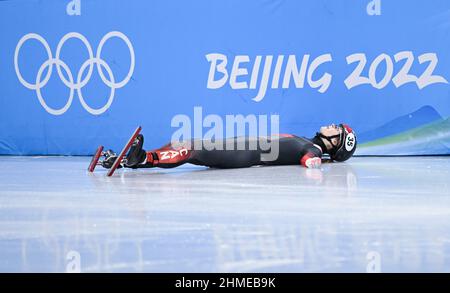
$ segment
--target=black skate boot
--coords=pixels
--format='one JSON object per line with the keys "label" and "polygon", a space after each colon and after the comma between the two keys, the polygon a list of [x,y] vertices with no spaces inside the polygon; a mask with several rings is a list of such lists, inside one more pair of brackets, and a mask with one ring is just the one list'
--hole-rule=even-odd
{"label": "black skate boot", "polygon": [[136,138],[131,147],[126,157],[125,164],[126,167],[135,169],[139,167],[139,165],[144,164],[145,164],[146,158],[147,155],[145,150],[142,149],[144,141],[144,138],[142,134],[139,134]]}
{"label": "black skate boot", "polygon": [[[115,152],[111,150],[107,150],[104,154],[105,159],[101,163],[104,168],[110,169],[113,165],[118,156]],[[123,167],[119,164],[118,168],[122,168]]]}

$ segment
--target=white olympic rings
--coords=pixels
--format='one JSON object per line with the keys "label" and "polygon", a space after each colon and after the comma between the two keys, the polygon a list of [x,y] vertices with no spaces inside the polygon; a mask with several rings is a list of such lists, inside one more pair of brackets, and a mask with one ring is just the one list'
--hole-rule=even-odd
{"label": "white olympic rings", "polygon": [[[124,87],[130,80],[134,71],[135,63],[135,56],[132,44],[126,35],[118,31],[113,31],[106,34],[100,41],[95,57],[91,46],[87,39],[82,34],[75,32],[71,32],[65,35],[60,41],[57,46],[55,58],[53,58],[50,47],[45,39],[41,36],[35,33],[31,33],[27,34],[20,39],[16,47],[14,58],[15,71],[20,82],[28,89],[35,90],[39,101],[47,112],[54,115],[61,115],[65,113],[71,105],[75,90],[76,90],[80,101],[84,109],[94,115],[99,115],[105,112],[111,105],[114,98],[115,90]],[[117,37],[123,40],[128,47],[131,56],[130,67],[127,76],[121,81],[116,83],[113,73],[110,67],[101,57],[101,52],[106,41],[113,37]],[[30,39],[34,39],[40,42],[44,47],[48,56],[48,60],[41,65],[38,71],[36,78],[35,83],[30,83],[24,79],[19,69],[18,60],[19,52],[24,43]],[[103,107],[96,109],[89,106],[84,99],[81,90],[89,81],[93,72],[93,65],[96,65],[101,80],[111,89],[108,101]],[[68,101],[62,108],[58,109],[51,108],[47,104],[42,96],[41,90],[49,82],[53,69],[53,65],[56,65],[57,72],[60,79],[70,90]],[[88,52],[89,58],[82,65],[75,79],[67,64],[60,59],[61,50],[65,42],[72,38],[78,39],[83,42]],[[109,79],[105,77],[102,67],[104,67],[108,75]],[[44,70],[48,68],[47,74],[41,80]],[[83,80],[82,77],[88,66],[88,72]],[[66,72],[69,80],[63,75],[62,70]]]}

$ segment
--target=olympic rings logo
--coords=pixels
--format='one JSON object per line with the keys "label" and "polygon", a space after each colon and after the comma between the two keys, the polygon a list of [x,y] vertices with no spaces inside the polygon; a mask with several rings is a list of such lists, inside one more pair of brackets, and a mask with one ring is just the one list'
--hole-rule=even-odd
{"label": "olympic rings logo", "polygon": [[[132,76],[135,65],[135,55],[133,47],[127,36],[117,31],[113,31],[106,34],[100,41],[95,57],[91,46],[87,39],[82,34],[75,32],[71,32],[65,35],[57,45],[56,54],[54,58],[47,42],[42,36],[34,33],[27,34],[21,38],[16,47],[14,58],[15,71],[20,82],[28,89],[35,90],[39,101],[47,112],[54,115],[61,115],[65,113],[71,105],[74,95],[76,89],[78,97],[84,109],[93,115],[99,115],[105,112],[111,105],[114,98],[115,90],[123,87],[128,83]],[[116,82],[112,71],[110,67],[101,57],[102,50],[104,45],[112,37],[117,37],[124,41],[129,50],[131,59],[129,70],[127,75],[121,82]],[[19,52],[24,43],[30,39],[34,39],[40,42],[44,47],[48,56],[48,60],[41,65],[38,71],[36,78],[35,83],[30,83],[24,79],[19,69],[18,62]],[[41,94],[41,89],[47,85],[52,73],[53,65],[56,65],[57,72],[60,79],[70,90],[69,98],[66,104],[60,109],[55,109],[48,106]],[[96,65],[100,78],[110,89],[110,93],[108,101],[103,107],[95,109],[89,106],[86,102],[82,93],[82,89],[90,80],[93,70],[94,63]],[[64,61],[60,59],[61,50],[65,42],[72,38],[78,39],[83,42],[88,51],[89,57],[81,66],[75,81],[72,72]],[[42,79],[43,71],[48,68],[47,75]],[[88,72],[84,80],[82,77],[87,68]],[[106,70],[109,80],[105,76],[102,67]],[[63,69],[67,75],[68,81],[62,73]]]}

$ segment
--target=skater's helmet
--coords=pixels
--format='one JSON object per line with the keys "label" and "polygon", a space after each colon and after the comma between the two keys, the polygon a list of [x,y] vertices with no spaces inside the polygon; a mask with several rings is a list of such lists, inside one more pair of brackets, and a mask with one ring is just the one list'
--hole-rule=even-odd
{"label": "skater's helmet", "polygon": [[352,129],[346,124],[340,124],[341,129],[340,140],[339,145],[333,148],[333,153],[329,155],[331,159],[340,162],[345,161],[351,157],[354,153],[356,149],[357,143],[356,135]]}
{"label": "skater's helmet", "polygon": [[[357,143],[356,135],[354,131],[346,124],[339,124],[340,130],[341,128],[340,134],[332,136],[326,136],[319,132],[320,137],[324,138],[328,140],[332,146],[332,148],[329,152],[330,158],[335,161],[342,162],[348,160],[354,153],[356,149]],[[333,138],[339,138],[339,143],[335,146],[332,142]]]}

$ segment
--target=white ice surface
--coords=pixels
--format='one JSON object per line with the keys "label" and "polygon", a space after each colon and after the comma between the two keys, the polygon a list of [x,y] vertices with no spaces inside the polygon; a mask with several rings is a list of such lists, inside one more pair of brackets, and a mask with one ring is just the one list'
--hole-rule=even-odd
{"label": "white ice surface", "polygon": [[[187,165],[172,169],[119,170],[112,178],[107,178],[105,170],[100,169],[93,174],[86,172],[90,157],[0,157],[0,272],[63,272],[75,262],[67,258],[70,251],[79,252],[81,272],[318,272],[366,272],[367,268],[380,268],[382,272],[450,272],[450,157],[354,158],[345,163],[335,164],[324,164],[321,170],[309,170],[299,166],[259,167],[240,169],[219,170]],[[379,255],[379,262],[369,258],[373,255]]]}

